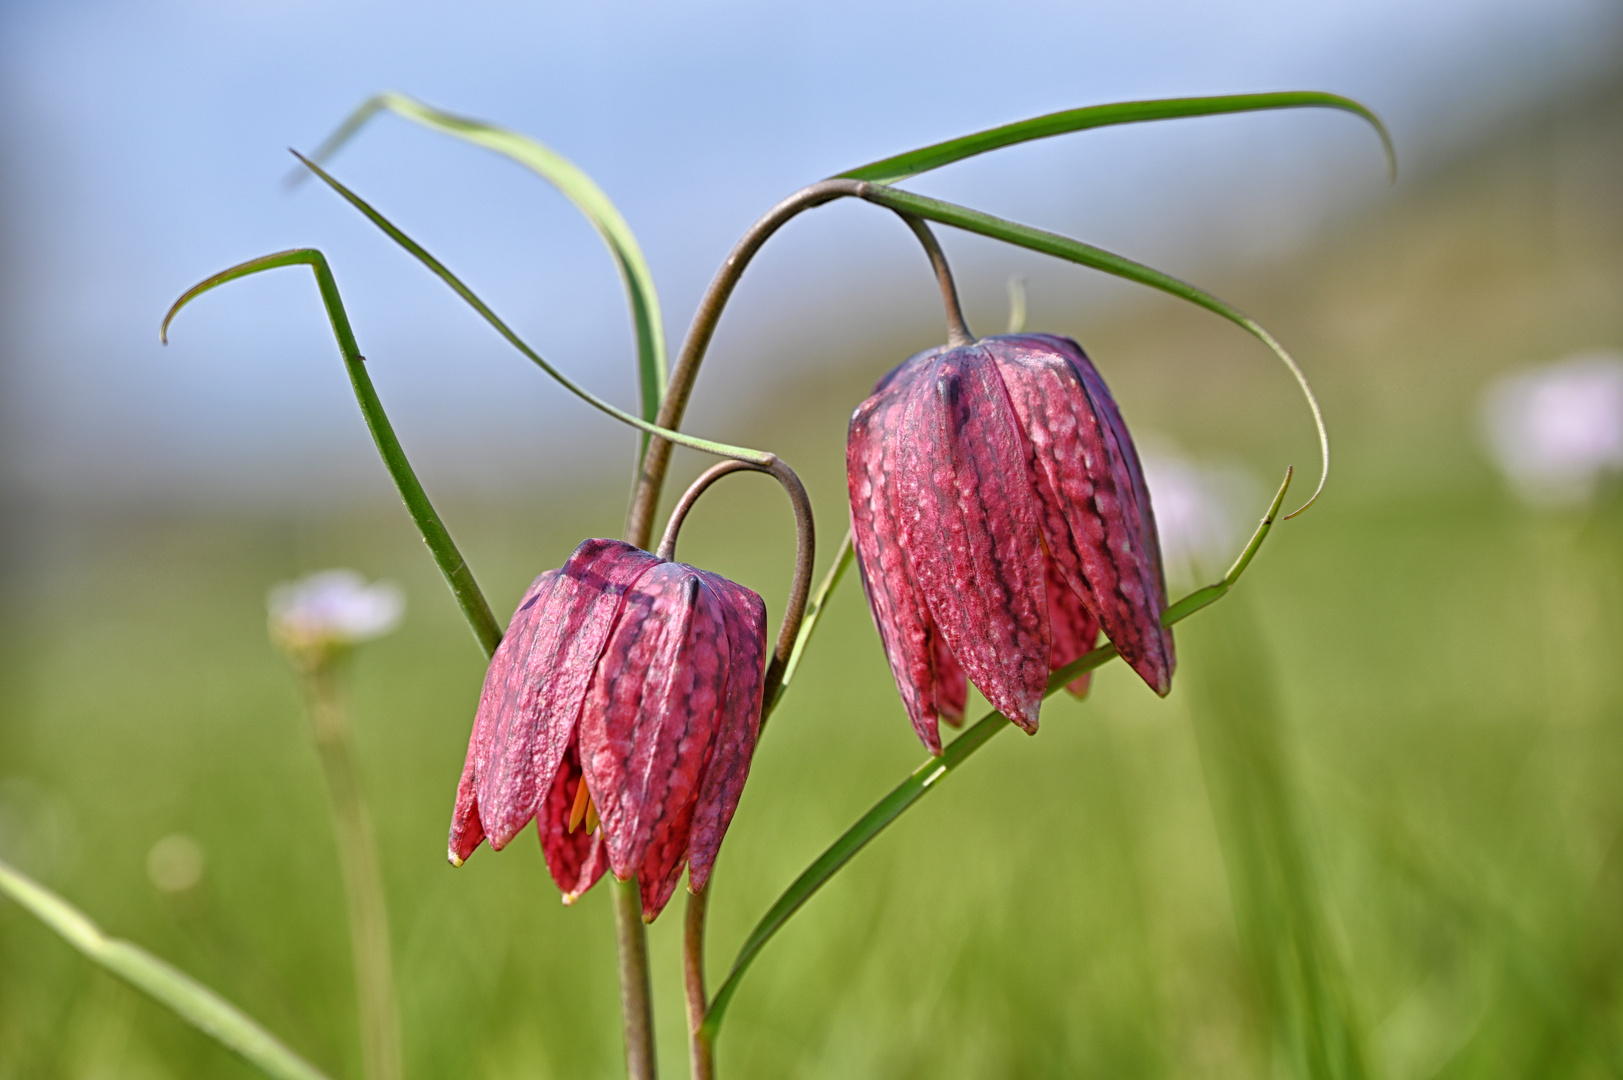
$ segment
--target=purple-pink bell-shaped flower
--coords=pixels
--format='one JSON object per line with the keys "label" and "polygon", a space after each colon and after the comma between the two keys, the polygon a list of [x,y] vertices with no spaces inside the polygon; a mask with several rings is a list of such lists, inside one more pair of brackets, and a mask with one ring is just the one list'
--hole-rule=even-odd
{"label": "purple-pink bell-shaped flower", "polygon": [[458,866],[486,839],[499,850],[534,818],[549,871],[570,903],[609,869],[622,881],[637,875],[645,919],[652,920],[671,898],[685,864],[695,891],[703,888],[743,788],[759,729],[766,652],[764,604],[754,592],[714,574],[661,558],[619,541],[596,539],[584,541],[562,568],[542,573],[527,590],[488,669],[457,794],[448,855]]}
{"label": "purple-pink bell-shaped flower", "polygon": [[886,375],[851,417],[847,457],[853,536],[864,585],[897,686],[915,730],[933,754],[942,752],[937,720],[962,721],[968,677],[1000,712],[1029,732],[1035,731],[1049,673],[1094,648],[1101,628],[1131,667],[1160,695],[1168,692],[1175,661],[1171,632],[1161,624],[1166,592],[1153,514],[1136,451],[1115,403],[1098,373],[1076,342],[1057,335],[1024,334],[986,338],[968,345],[939,347],[917,354]]}

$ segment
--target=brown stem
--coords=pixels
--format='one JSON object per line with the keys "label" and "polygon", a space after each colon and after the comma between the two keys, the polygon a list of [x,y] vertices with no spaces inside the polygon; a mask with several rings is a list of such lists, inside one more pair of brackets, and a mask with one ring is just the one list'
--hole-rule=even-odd
{"label": "brown stem", "polygon": [[627,1069],[629,1080],[656,1080],[657,1062],[654,1047],[649,970],[645,927],[638,884],[635,875],[622,883],[610,875],[615,919]]}
{"label": "brown stem", "polygon": [[707,907],[707,889],[688,894],[684,938],[684,981],[690,1040],[690,1080],[714,1080],[714,1044],[703,1028],[708,1006],[705,984],[704,962],[705,923]]}
{"label": "brown stem", "polygon": [[[718,270],[698,308],[674,368],[656,421],[662,428],[673,429],[681,423],[700,366],[724,308],[748,264],[769,237],[800,212],[842,197],[862,197],[871,186],[866,182],[832,178],[805,187],[773,207],[744,234]],[[672,444],[664,439],[652,437],[635,486],[624,535],[627,542],[646,549],[652,533],[654,517],[668,467]]]}
{"label": "brown stem", "polygon": [[[806,610],[815,560],[815,526],[808,494],[797,475],[787,464],[773,455],[768,466],[729,460],[714,465],[693,482],[673,510],[657,552],[660,558],[672,560],[680,530],[688,513],[701,495],[717,480],[737,471],[755,471],[767,473],[779,481],[794,507],[797,530],[796,562],[790,595],[772,658],[765,673],[766,693],[773,697],[794,646]],[[763,701],[762,726],[774,703],[770,697]]]}
{"label": "brown stem", "polygon": [[937,238],[923,219],[908,213],[897,211],[923,245],[936,276],[941,293],[948,325],[948,345],[958,347],[971,344],[976,340],[966,323],[951,270]]}

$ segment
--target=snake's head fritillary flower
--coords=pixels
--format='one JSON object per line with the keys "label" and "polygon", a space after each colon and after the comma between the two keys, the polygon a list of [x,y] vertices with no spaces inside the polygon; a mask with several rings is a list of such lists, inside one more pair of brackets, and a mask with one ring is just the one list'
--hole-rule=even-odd
{"label": "snake's head fritillary flower", "polygon": [[938,719],[962,720],[968,677],[997,709],[1028,732],[1035,731],[1048,674],[1093,648],[1101,628],[1136,672],[1159,694],[1168,692],[1175,661],[1171,634],[1159,621],[1167,599],[1153,515],[1138,457],[1115,402],[1081,347],[1066,337],[1023,333],[920,352],[883,378],[852,416],[848,441],[848,477],[855,545],[866,591],[896,683],[917,733],[932,753],[941,753]]}
{"label": "snake's head fritillary flower", "polygon": [[1623,472],[1623,355],[1605,350],[1574,355],[1561,362],[1504,375],[1489,388],[1484,400],[1483,418],[1489,448],[1517,494],[1534,507],[1580,506],[1592,497],[1603,478]]}
{"label": "snake's head fritillary flower", "polygon": [[457,796],[448,848],[451,862],[459,866],[484,839],[500,850],[533,818],[550,872],[570,903],[609,869],[620,879],[638,878],[645,920],[652,920],[668,902],[686,865],[693,890],[703,889],[743,788],[759,729],[766,652],[764,604],[754,592],[712,573],[662,559],[618,540],[592,539],[581,544],[561,569],[544,572],[528,588],[488,669]]}
{"label": "snake's head fritillary flower", "polygon": [[404,614],[405,597],[398,585],[387,581],[369,583],[357,571],[333,568],[274,586],[267,597],[270,637],[293,658],[317,664],[357,644],[385,635],[397,628]]}

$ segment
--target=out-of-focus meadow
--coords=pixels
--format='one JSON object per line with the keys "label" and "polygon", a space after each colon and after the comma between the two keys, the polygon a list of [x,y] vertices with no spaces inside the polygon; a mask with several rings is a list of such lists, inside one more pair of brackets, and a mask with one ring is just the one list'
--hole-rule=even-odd
{"label": "out-of-focus meadow", "polygon": [[[1332,482],[1320,506],[1277,529],[1236,594],[1178,628],[1180,671],[1171,697],[1159,701],[1119,665],[1104,669],[1088,702],[1052,698],[1035,739],[1007,732],[874,843],[779,935],[750,972],[719,1041],[727,1076],[925,1077],[1600,1076],[1623,1072],[1623,507],[1605,495],[1590,510],[1534,511],[1514,499],[1481,448],[1478,401],[1495,374],[1593,347],[1623,348],[1623,92],[1616,81],[1526,113],[1277,260],[1193,275],[1269,324],[1314,374],[1337,443]],[[291,676],[265,637],[265,589],[307,570],[346,565],[403,583],[411,605],[402,631],[360,650],[351,667],[356,737],[385,867],[409,1076],[613,1076],[620,1068],[611,920],[604,888],[564,909],[529,836],[452,871],[443,840],[484,664],[379,469],[375,504],[256,513],[39,509],[8,525],[10,599],[0,633],[0,852],[99,920],[215,986],[336,1077],[359,1073],[344,905],[319,773]],[[711,913],[713,978],[783,886],[923,756],[905,721],[855,578],[842,589],[763,745],[717,870]],[[1031,326],[1076,335],[1097,359],[1137,431],[1172,433],[1184,454],[1224,459],[1256,476],[1257,511],[1289,456],[1310,477],[1300,401],[1255,343],[1219,321],[1156,296],[1086,319],[1050,288],[1034,296]],[[248,1076],[225,1052],[83,959],[13,905],[0,902],[0,1078]],[[619,532],[622,485],[580,491],[564,483],[505,499],[440,496],[447,517],[499,614],[584,536]],[[843,427],[870,381],[930,338],[895,335],[796,377],[769,422],[738,415],[706,433],[772,447],[803,471],[821,517],[825,563],[843,528]],[[765,479],[744,477],[706,498],[684,535],[681,556],[752,585],[780,612],[792,539],[788,512]],[[676,909],[651,928],[660,1051],[668,1073],[683,1070]],[[204,853],[196,883],[165,891],[153,845],[178,832]],[[969,298],[978,330],[995,330],[1001,297]]]}

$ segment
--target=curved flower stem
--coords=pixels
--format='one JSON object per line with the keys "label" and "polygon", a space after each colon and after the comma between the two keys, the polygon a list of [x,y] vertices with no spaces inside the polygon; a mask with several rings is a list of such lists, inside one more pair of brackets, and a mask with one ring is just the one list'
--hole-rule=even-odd
{"label": "curved flower stem", "polygon": [[363,1074],[367,1080],[402,1080],[399,1020],[394,987],[386,903],[374,832],[364,800],[334,662],[327,659],[302,667],[299,673],[306,699],[312,738],[323,766],[346,897],[362,1047]]}
{"label": "curved flower stem", "polygon": [[759,471],[773,476],[784,489],[794,508],[797,530],[797,552],[791,591],[772,658],[766,669],[761,723],[763,727],[776,699],[797,642],[809,595],[816,554],[815,524],[808,494],[795,472],[774,455],[769,455],[770,461],[765,467],[734,460],[725,461],[711,467],[693,482],[673,510],[656,554],[663,559],[673,559],[679,533],[687,515],[702,494],[718,479],[738,471]]}
{"label": "curved flower stem", "polygon": [[[674,431],[681,423],[698,371],[723,311],[745,269],[764,243],[782,226],[803,211],[842,197],[859,196],[870,186],[864,181],[832,179],[809,185],[780,202],[754,223],[736,244],[715,275],[700,304],[676,362],[655,424]],[[645,549],[652,534],[654,518],[668,468],[672,443],[656,435],[650,442],[633,493],[624,536],[628,542]]]}
{"label": "curved flower stem", "polygon": [[714,1056],[713,1033],[704,1027],[708,1005],[705,987],[704,962],[705,927],[708,889],[689,893],[685,916],[683,957],[686,1008],[690,1037],[690,1080],[714,1080]]}
{"label": "curved flower stem", "polygon": [[657,1073],[657,1060],[654,1048],[652,1011],[646,933],[638,884],[635,875],[622,882],[609,874],[613,897],[627,1071],[630,1080],[654,1080]]}
{"label": "curved flower stem", "polygon": [[[815,557],[815,527],[808,495],[794,471],[774,456],[768,468],[731,460],[718,463],[700,475],[683,494],[671,514],[656,554],[662,559],[673,560],[680,531],[689,512],[705,492],[720,478],[739,471],[767,472],[780,482],[794,507],[797,527],[796,563],[790,596],[772,659],[765,673],[761,723],[763,727],[784,683],[784,675],[800,641],[800,629],[805,615]],[[704,1025],[707,1009],[704,976],[705,922],[708,890],[689,893],[684,933],[684,984],[690,1036],[690,1070],[693,1080],[711,1080],[714,1072],[713,1035]]]}
{"label": "curved flower stem", "polygon": [[955,348],[973,343],[976,339],[967,326],[954,280],[943,250],[934,234],[924,220],[912,214],[898,211],[899,215],[919,239],[925,250],[937,278],[941,293],[948,325],[948,345]]}
{"label": "curved flower stem", "polygon": [[734,472],[743,471],[767,472],[767,470],[741,461],[725,460],[709,468],[696,479],[683,494],[669,516],[664,534],[655,553],[660,559],[673,560],[679,533],[686,517],[702,494],[719,479]]}

